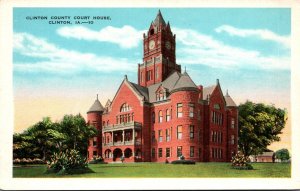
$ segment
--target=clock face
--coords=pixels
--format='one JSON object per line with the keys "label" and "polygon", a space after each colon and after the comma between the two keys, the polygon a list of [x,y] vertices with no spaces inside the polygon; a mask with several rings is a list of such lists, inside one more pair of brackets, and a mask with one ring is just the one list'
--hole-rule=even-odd
{"label": "clock face", "polygon": [[171,47],[171,45],[169,41],[167,41],[165,45],[167,49],[170,49]]}
{"label": "clock face", "polygon": [[149,43],[149,49],[152,50],[155,46],[155,41],[153,40],[152,39]]}

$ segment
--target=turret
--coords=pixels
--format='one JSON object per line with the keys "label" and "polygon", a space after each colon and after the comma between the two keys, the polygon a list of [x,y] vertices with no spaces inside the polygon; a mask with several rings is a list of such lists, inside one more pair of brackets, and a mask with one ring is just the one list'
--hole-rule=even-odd
{"label": "turret", "polygon": [[102,113],[103,115],[104,108],[98,99],[98,93],[95,101],[88,111],[87,114],[87,123],[90,125],[94,126],[98,131],[98,135],[94,137],[89,140],[88,149],[88,158],[89,160],[93,159],[94,156],[101,156],[102,150],[102,136],[101,138],[102,132]]}

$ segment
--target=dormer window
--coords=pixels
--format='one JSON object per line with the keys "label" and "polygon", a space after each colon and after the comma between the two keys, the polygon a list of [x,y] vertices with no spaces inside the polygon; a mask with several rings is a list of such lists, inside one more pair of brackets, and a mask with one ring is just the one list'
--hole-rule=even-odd
{"label": "dormer window", "polygon": [[157,92],[156,95],[156,100],[159,101],[166,100],[167,94],[166,96],[166,91],[161,90]]}
{"label": "dormer window", "polygon": [[121,106],[120,111],[120,112],[124,112],[132,110],[131,109],[131,107],[126,103],[125,103]]}

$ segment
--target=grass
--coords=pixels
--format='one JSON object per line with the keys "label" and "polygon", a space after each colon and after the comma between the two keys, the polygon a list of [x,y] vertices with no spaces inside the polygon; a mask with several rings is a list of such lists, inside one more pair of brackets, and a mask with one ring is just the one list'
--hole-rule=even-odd
{"label": "grass", "polygon": [[46,165],[24,166],[14,167],[13,172],[14,179],[18,177],[22,178],[29,177],[27,178],[42,177],[63,177],[106,178],[177,178],[189,177],[200,178],[227,178],[225,177],[237,178],[287,178],[291,177],[291,164],[287,163],[253,163],[254,170],[240,170],[232,169],[230,163],[196,163],[196,165],[190,165],[154,163],[119,163],[115,164],[89,164],[90,172],[92,173],[68,175],[46,174]]}

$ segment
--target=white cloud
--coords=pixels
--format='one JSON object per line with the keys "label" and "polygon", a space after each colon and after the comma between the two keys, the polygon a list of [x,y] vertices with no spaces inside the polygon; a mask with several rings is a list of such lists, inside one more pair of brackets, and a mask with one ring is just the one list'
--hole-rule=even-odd
{"label": "white cloud", "polygon": [[249,68],[272,69],[281,69],[285,70],[290,68],[290,60],[289,56],[278,55],[274,56],[266,56],[262,55],[259,51],[253,50],[248,50],[241,48],[228,45],[222,42],[217,40],[210,36],[202,34],[196,31],[187,29],[173,28],[174,33],[175,32],[178,43],[180,43],[183,45],[178,47],[177,52],[177,59],[179,64],[183,64],[206,65],[211,67],[232,68]]}
{"label": "white cloud", "polygon": [[224,32],[225,32],[232,36],[247,37],[256,37],[261,39],[264,40],[274,41],[275,42],[284,45],[286,48],[290,48],[290,36],[281,36],[269,30],[263,29],[241,29],[231,26],[227,25],[223,25],[219,27],[214,30],[219,33]]}
{"label": "white cloud", "polygon": [[64,49],[57,46],[46,41],[48,40],[38,38],[30,34],[26,33],[15,33],[13,43],[14,47],[14,51],[22,55],[34,58],[37,58],[38,61],[34,62],[18,62],[14,63],[14,68],[16,71],[39,72],[62,73],[64,74],[80,72],[85,70],[106,72],[115,71],[134,71],[136,67],[136,62],[132,62],[125,58],[113,58],[105,56],[98,56],[94,54],[90,53],[82,53],[75,51]]}
{"label": "white cloud", "polygon": [[123,48],[127,49],[137,47],[142,41],[142,34],[146,31],[139,31],[132,27],[127,25],[126,25],[121,28],[114,27],[110,26],[108,26],[104,28],[99,31],[95,31],[88,28],[82,26],[64,27],[58,29],[57,32],[61,36],[69,38],[73,38],[81,40],[95,41],[104,42],[108,42],[116,44]]}

